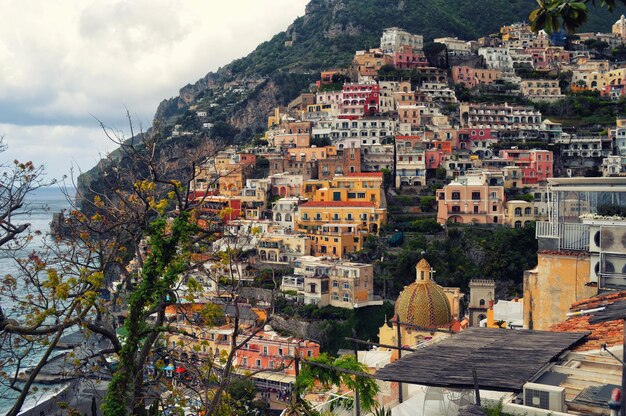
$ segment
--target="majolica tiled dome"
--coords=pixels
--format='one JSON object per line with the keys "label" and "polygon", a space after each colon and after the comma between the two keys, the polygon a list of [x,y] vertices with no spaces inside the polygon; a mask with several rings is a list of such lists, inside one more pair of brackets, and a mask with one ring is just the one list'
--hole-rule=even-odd
{"label": "majolica tiled dome", "polygon": [[430,266],[426,260],[423,259],[416,265],[417,277],[415,282],[407,286],[400,294],[395,305],[395,314],[399,317],[401,322],[408,323],[422,327],[429,328],[433,328],[447,326],[452,322],[452,316],[450,303],[442,287],[437,284],[430,278],[431,270]]}

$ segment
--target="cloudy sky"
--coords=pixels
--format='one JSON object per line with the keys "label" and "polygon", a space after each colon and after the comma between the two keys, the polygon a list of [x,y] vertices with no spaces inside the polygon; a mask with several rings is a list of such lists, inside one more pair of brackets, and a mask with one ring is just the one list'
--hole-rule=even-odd
{"label": "cloudy sky", "polygon": [[200,78],[208,72],[252,51],[256,45],[283,30],[298,16],[303,16],[306,0],[58,0],[52,1],[30,0],[0,0],[0,132],[10,147],[1,160],[29,160],[45,165],[49,176],[58,178],[68,173],[72,164],[86,171],[95,164],[101,154],[112,149],[100,130],[96,119],[122,130],[127,126],[123,118],[127,107],[137,122],[148,127],[160,100],[178,95],[179,88]]}

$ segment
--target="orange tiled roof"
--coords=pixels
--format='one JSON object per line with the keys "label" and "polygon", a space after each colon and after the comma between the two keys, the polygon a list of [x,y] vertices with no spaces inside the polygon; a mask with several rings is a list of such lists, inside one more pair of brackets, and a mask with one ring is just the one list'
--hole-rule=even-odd
{"label": "orange tiled roof", "polygon": [[382,178],[384,173],[380,172],[349,172],[345,174],[345,176],[354,177],[378,177]]}
{"label": "orange tiled roof", "polygon": [[[557,332],[579,332],[590,331],[591,333],[583,343],[573,349],[579,351],[593,350],[600,349],[602,344],[607,344],[608,347],[623,344],[623,331],[624,325],[622,320],[617,320],[594,324],[589,324],[590,315],[571,316],[566,321],[553,325],[549,330]],[[620,291],[603,294],[579,301],[574,303],[570,309],[573,312],[592,309],[608,305],[617,301],[626,300],[626,291]]]}
{"label": "orange tiled roof", "polygon": [[568,256],[579,257],[585,257],[589,256],[589,254],[585,252],[579,251],[557,250],[542,250],[537,252],[539,253],[537,254],[558,255]]}
{"label": "orange tiled roof", "polygon": [[300,207],[306,208],[309,207],[375,207],[375,204],[373,202],[365,201],[310,201],[300,205]]}

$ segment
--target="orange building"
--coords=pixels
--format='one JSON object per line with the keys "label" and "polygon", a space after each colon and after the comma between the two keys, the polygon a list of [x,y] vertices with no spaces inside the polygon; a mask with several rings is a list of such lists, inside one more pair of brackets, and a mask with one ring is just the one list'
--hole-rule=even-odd
{"label": "orange building", "polygon": [[361,76],[374,76],[378,75],[378,71],[382,66],[394,63],[393,62],[393,57],[385,54],[379,49],[372,49],[365,51],[357,51],[353,59],[352,68],[356,70]]}
{"label": "orange building", "polygon": [[243,172],[239,164],[239,168],[221,172],[218,181],[218,186],[219,194],[223,196],[231,197],[240,195],[243,189],[244,185],[244,179]]}

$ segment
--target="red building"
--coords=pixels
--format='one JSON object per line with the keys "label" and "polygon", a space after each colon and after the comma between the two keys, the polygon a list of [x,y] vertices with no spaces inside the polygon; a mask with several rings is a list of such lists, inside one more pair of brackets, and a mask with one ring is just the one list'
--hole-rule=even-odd
{"label": "red building", "polygon": [[428,62],[424,54],[421,50],[415,49],[409,45],[402,45],[398,50],[394,52],[393,59],[393,65],[398,69],[411,69],[421,67],[428,67]]}
{"label": "red building", "polygon": [[234,219],[238,219],[241,215],[241,200],[220,196],[209,195],[207,196],[194,193],[190,193],[188,197],[191,200],[197,205],[196,211],[198,214],[198,218],[203,222],[223,223],[226,224]]}
{"label": "red building", "polygon": [[457,130],[456,140],[452,146],[458,150],[469,150],[488,149],[493,144],[497,142],[497,138],[492,134],[492,130],[487,128],[465,128]]}
{"label": "red building", "polygon": [[255,165],[256,161],[256,155],[251,153],[241,153],[237,155],[239,156],[239,162],[243,165],[247,166],[251,166]]}
{"label": "red building", "polygon": [[380,88],[378,84],[374,83],[368,84],[346,83],[343,88],[341,110],[340,118],[349,119],[354,119],[379,113],[380,95]]}
{"label": "red building", "polygon": [[551,151],[534,149],[530,150],[509,149],[500,151],[499,156],[504,159],[513,161],[516,166],[522,169],[522,184],[526,185],[530,185],[545,181],[553,175],[553,154]]}

